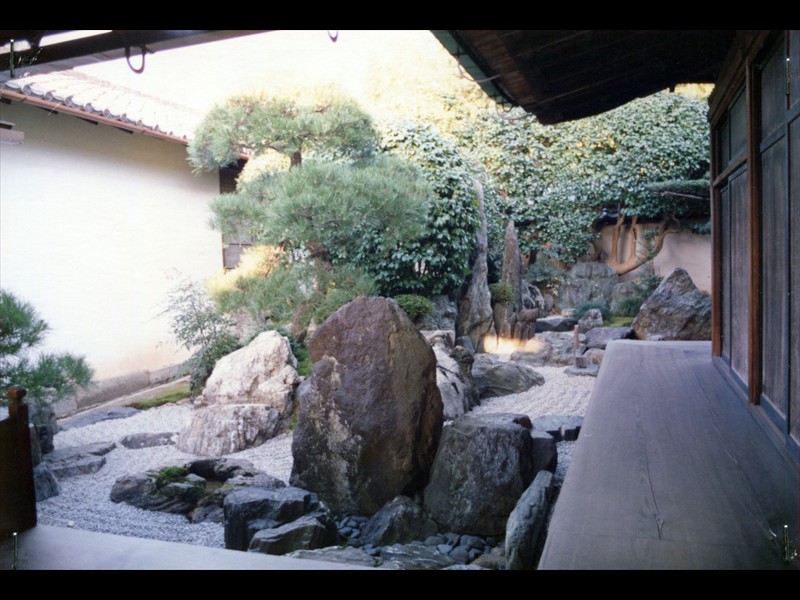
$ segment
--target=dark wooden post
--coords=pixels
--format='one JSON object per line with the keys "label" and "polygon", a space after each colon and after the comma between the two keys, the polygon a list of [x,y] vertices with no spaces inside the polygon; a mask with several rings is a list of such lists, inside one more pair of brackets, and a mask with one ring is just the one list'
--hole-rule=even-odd
{"label": "dark wooden post", "polygon": [[30,434],[27,405],[22,402],[27,390],[19,386],[13,386],[6,394],[11,401],[9,408],[9,418],[0,423],[0,538],[12,537],[13,533],[34,527],[37,521]]}

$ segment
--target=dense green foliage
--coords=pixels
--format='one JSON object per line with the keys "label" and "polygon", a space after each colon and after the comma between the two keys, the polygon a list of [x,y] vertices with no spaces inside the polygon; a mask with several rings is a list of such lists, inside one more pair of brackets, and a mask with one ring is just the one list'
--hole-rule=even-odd
{"label": "dense green foliage", "polygon": [[499,282],[488,285],[490,291],[492,304],[513,304],[515,301],[513,289],[510,283]]}
{"label": "dense green foliage", "polygon": [[[386,124],[383,129],[382,150],[401,156],[419,167],[424,177],[433,188],[434,196],[427,214],[422,234],[415,239],[403,244],[390,253],[378,251],[387,244],[381,239],[374,239],[374,248],[357,257],[375,277],[382,292],[387,294],[410,293],[433,295],[451,292],[459,288],[469,271],[469,262],[474,244],[474,238],[479,219],[474,179],[469,166],[453,143],[445,139],[430,126],[412,122]],[[374,255],[381,258],[377,261],[373,260]]]}
{"label": "dense green foliage", "polygon": [[28,399],[37,402],[48,402],[62,399],[75,393],[78,388],[88,386],[94,373],[84,358],[70,353],[36,352],[35,348],[41,345],[49,328],[47,322],[40,317],[33,305],[18,298],[11,292],[0,289],[0,388],[3,392],[0,402],[5,402],[5,392],[12,384],[26,388]]}
{"label": "dense green foliage", "polygon": [[702,101],[675,94],[659,93],[591,118],[552,126],[543,126],[517,109],[506,116],[490,112],[462,133],[462,144],[473,149],[472,158],[484,171],[487,182],[497,193],[494,197],[501,212],[518,224],[521,248],[570,264],[586,252],[595,235],[593,226],[603,206],[626,215],[656,220],[708,214],[708,200],[662,193],[651,185],[665,181],[688,181],[700,179],[708,169],[706,104]]}
{"label": "dense green foliage", "polygon": [[186,280],[179,283],[168,295],[168,304],[166,312],[170,314],[170,329],[176,340],[184,347],[193,353],[188,362],[190,369],[190,392],[193,397],[199,393],[220,358],[241,347],[238,339],[231,331],[233,322],[220,313],[203,288],[197,283]]}
{"label": "dense green foliage", "polygon": [[416,321],[420,317],[431,315],[433,312],[433,306],[430,300],[426,297],[413,294],[402,294],[393,298],[406,313],[412,321]]}
{"label": "dense green foliage", "polygon": [[[426,178],[407,160],[377,152],[378,135],[367,115],[356,104],[329,88],[312,93],[312,98],[235,98],[210,113],[200,126],[189,153],[196,168],[220,166],[235,160],[243,149],[251,153],[251,164],[257,165],[265,153],[279,153],[290,159],[289,168],[270,166],[241,177],[234,193],[221,195],[212,202],[213,224],[226,235],[246,235],[255,243],[278,247],[283,254],[261,273],[242,274],[232,286],[215,294],[223,311],[245,310],[262,326],[286,326],[299,335],[310,323],[319,322],[356,295],[414,290],[398,279],[400,274],[385,269],[428,233],[425,225],[433,192]],[[418,261],[412,275],[419,279],[427,270]]]}
{"label": "dense green foliage", "polygon": [[377,139],[370,117],[354,102],[344,97],[333,87],[311,88],[307,94],[296,93],[290,96],[274,97],[263,95],[248,95],[232,97],[225,104],[215,106],[199,126],[189,147],[189,161],[197,170],[205,170],[236,163],[243,152],[256,157],[272,151],[290,158],[293,164],[300,164],[304,156],[314,152],[336,156],[355,158],[363,157],[374,149]]}

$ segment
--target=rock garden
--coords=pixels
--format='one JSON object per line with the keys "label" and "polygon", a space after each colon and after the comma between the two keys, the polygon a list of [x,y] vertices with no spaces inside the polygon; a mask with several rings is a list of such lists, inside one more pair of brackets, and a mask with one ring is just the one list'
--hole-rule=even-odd
{"label": "rock garden", "polygon": [[38,456],[36,468],[39,522],[249,551],[395,569],[532,569],[546,534],[547,521],[579,433],[603,351],[609,340],[651,334],[649,339],[679,339],[688,326],[685,307],[678,312],[683,323],[649,325],[669,312],[663,307],[691,297],[684,272],[678,270],[665,279],[629,327],[603,327],[601,311],[589,311],[579,320],[564,316],[534,321],[537,331],[510,353],[476,353],[468,336],[456,338],[453,329],[421,330],[393,299],[361,296],[333,313],[308,339],[312,368],[309,377],[299,376],[288,339],[273,330],[258,335],[250,344],[219,361],[199,398],[148,410],[111,406],[63,420],[51,442],[54,449]]}

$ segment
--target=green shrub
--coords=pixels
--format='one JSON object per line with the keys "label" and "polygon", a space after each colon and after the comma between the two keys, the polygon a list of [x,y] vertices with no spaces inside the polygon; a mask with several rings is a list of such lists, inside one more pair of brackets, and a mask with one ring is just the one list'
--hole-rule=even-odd
{"label": "green shrub", "polygon": [[171,483],[182,480],[188,474],[188,470],[186,468],[178,466],[171,466],[163,469],[156,475],[156,485],[159,489],[168,484]]}
{"label": "green shrub", "polygon": [[507,283],[500,282],[500,283],[489,284],[492,304],[502,303],[503,304],[513,304],[515,300],[514,297],[513,287]]}
{"label": "green shrub", "polygon": [[[8,291],[0,290],[0,388],[4,393],[12,384],[26,388],[28,400],[32,402],[31,406],[37,406],[39,402],[47,403],[68,397],[76,392],[78,388],[89,385],[94,372],[83,357],[67,353],[35,352],[35,348],[42,344],[49,327],[30,303],[21,300]],[[0,406],[6,402],[5,393],[0,395]],[[35,422],[37,410],[32,413]]]}
{"label": "green shrub", "polygon": [[626,317],[635,317],[641,308],[642,300],[639,296],[622,299],[619,305],[616,315]]}
{"label": "green shrub", "polygon": [[433,314],[433,306],[429,299],[415,294],[402,294],[393,298],[407,314],[411,320],[416,322],[418,318]]}
{"label": "green shrub", "polygon": [[585,301],[580,303],[575,307],[573,317],[578,320],[583,317],[588,310],[593,309],[598,309],[602,314],[604,321],[608,319],[610,315],[610,308],[608,304],[603,302],[589,301]]}
{"label": "green shrub", "polygon": [[184,280],[169,293],[167,311],[171,316],[171,330],[177,341],[187,349],[194,352],[188,362],[190,369],[190,393],[193,397],[199,393],[210,375],[217,361],[222,357],[241,347],[238,338],[230,332],[233,322],[217,311],[216,307],[205,291],[196,283]]}

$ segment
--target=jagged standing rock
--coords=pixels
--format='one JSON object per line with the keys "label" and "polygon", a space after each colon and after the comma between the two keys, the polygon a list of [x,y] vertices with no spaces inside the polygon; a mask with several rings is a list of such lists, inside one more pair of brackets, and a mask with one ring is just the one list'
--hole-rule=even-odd
{"label": "jagged standing rock", "polygon": [[542,542],[543,535],[546,529],[546,520],[550,502],[551,489],[553,474],[547,471],[540,471],[532,483],[520,498],[509,516],[506,527],[505,546],[506,569],[511,570],[529,570],[537,567],[534,563],[537,549]]}
{"label": "jagged standing rock", "polygon": [[483,341],[486,336],[494,337],[495,333],[490,290],[488,286],[488,266],[487,262],[488,248],[488,229],[484,206],[483,189],[479,182],[475,181],[479,207],[480,225],[476,234],[476,239],[474,251],[475,258],[471,266],[471,275],[469,281],[458,302],[458,315],[456,321],[456,337],[467,336],[471,339],[473,348],[479,352],[484,350]]}
{"label": "jagged standing rock", "polygon": [[650,297],[645,301],[631,326],[639,340],[683,341],[694,340],[711,340],[711,299],[697,288],[686,270],[677,268],[668,274]]}

